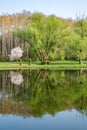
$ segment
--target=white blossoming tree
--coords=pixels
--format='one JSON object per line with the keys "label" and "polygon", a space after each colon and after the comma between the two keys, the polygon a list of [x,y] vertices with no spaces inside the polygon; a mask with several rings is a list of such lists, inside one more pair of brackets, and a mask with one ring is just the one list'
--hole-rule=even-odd
{"label": "white blossoming tree", "polygon": [[[23,55],[23,51],[20,47],[16,47],[12,49],[10,55],[9,54],[10,61],[19,60]],[[21,62],[21,61],[20,60],[20,62]]]}

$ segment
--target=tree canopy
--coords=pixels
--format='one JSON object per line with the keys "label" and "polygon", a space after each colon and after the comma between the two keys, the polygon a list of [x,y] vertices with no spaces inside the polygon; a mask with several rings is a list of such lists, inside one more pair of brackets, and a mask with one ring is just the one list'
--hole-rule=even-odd
{"label": "tree canopy", "polygon": [[87,18],[82,16],[77,17],[77,19],[75,20],[60,18],[54,15],[47,16],[41,13],[36,12],[32,14],[29,12],[23,12],[21,13],[12,15],[8,15],[0,16],[0,60],[9,60],[8,57],[8,55],[12,49],[19,46],[23,49],[24,53],[23,56],[23,60],[29,60],[29,58],[30,58],[35,61],[38,60],[42,62],[43,63],[48,63],[49,60],[78,60],[79,63],[82,63],[82,61],[87,59]]}

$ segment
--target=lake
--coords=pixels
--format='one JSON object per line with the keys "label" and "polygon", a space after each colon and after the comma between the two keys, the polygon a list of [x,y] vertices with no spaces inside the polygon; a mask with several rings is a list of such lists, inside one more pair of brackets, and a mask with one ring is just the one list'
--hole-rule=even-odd
{"label": "lake", "polygon": [[55,130],[87,130],[87,71],[85,70],[52,70],[44,69],[46,70],[41,69],[43,70],[33,70],[5,71],[0,71],[0,129],[3,130]]}

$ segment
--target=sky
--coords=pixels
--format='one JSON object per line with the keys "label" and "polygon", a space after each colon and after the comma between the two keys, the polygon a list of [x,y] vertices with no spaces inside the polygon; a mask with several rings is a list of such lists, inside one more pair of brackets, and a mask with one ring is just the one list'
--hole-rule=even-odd
{"label": "sky", "polygon": [[76,16],[85,14],[86,16],[87,12],[87,0],[0,0],[0,15],[4,14],[8,13],[6,14],[11,14],[21,12],[24,10],[29,11],[32,13],[35,12],[39,12],[43,13],[47,15],[55,14],[56,16],[66,18],[70,18],[75,19],[76,17]]}

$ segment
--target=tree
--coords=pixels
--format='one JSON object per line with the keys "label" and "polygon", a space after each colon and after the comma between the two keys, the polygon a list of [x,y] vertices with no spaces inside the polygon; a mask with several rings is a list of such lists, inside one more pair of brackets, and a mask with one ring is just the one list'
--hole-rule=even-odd
{"label": "tree", "polygon": [[77,54],[76,54],[80,64],[82,64],[82,60],[84,60],[87,56],[87,18],[84,18],[84,16],[79,16],[81,17],[76,17],[78,18],[76,24],[75,29],[74,27],[75,36],[76,34],[75,38],[76,37],[75,45],[75,49]]}
{"label": "tree", "polygon": [[65,39],[64,39],[67,34],[67,30],[66,30],[68,25],[63,21],[59,19],[55,16],[54,15],[48,16],[48,17],[42,14],[38,13],[31,15],[31,21],[27,27],[23,29],[19,30],[21,29],[16,30],[15,33],[17,36],[22,38],[22,41],[24,36],[25,39],[23,40],[26,40],[30,45],[30,50],[33,56],[37,55],[36,56],[38,60],[39,59],[43,64],[45,62],[46,63],[49,58],[50,56],[50,58],[55,54],[55,50],[57,52],[56,55],[57,57],[58,53],[58,49],[61,45],[61,44],[65,45],[64,44]]}
{"label": "tree", "polygon": [[23,51],[20,47],[16,47],[11,50],[11,54],[9,55],[10,61],[17,60],[18,60],[22,57],[23,53]]}

